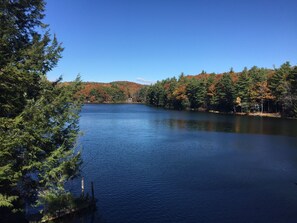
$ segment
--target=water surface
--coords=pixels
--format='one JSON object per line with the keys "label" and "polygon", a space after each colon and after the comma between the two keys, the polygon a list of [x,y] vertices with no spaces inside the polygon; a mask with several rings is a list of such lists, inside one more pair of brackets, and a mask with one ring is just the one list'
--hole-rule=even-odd
{"label": "water surface", "polygon": [[[192,112],[163,110],[141,105],[85,105],[81,114],[80,125],[84,135],[79,139],[83,149],[83,158],[84,162],[83,171],[87,188],[94,181],[96,197],[98,200],[96,212],[70,221],[77,222],[233,222],[297,222],[297,143],[297,121],[269,118],[234,116]],[[73,182],[69,187],[77,193],[79,186],[77,182]]]}

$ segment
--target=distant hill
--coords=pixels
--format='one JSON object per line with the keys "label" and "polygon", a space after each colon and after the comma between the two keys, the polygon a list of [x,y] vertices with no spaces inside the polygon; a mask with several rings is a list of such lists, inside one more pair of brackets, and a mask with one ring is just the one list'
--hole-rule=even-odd
{"label": "distant hill", "polygon": [[109,83],[87,82],[83,82],[83,87],[79,94],[83,96],[86,103],[140,103],[144,102],[145,96],[144,90],[146,89],[146,85],[136,83],[127,81],[116,81]]}

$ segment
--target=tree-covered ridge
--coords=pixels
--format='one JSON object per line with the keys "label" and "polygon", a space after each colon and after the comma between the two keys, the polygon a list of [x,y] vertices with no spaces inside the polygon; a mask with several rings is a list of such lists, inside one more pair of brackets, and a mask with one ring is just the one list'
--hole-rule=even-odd
{"label": "tree-covered ridge", "polygon": [[282,116],[289,117],[297,117],[297,66],[291,66],[288,61],[278,68],[272,69],[259,68],[255,66],[250,69],[245,68],[242,72],[235,73],[232,68],[229,72],[221,74],[208,74],[204,71],[198,75],[192,75],[186,76],[181,74],[178,79],[175,77],[160,81],[148,87],[146,101],[150,105],[172,109],[187,109],[208,111],[213,110],[221,112],[242,112],[246,113],[255,112],[263,112],[272,113],[279,112]]}
{"label": "tree-covered ridge", "polygon": [[137,83],[125,81],[114,81],[116,82],[107,83],[85,82],[82,85],[82,89],[79,93],[83,96],[85,103],[110,103],[131,102],[144,102],[145,98],[145,95],[142,89],[146,86]]}

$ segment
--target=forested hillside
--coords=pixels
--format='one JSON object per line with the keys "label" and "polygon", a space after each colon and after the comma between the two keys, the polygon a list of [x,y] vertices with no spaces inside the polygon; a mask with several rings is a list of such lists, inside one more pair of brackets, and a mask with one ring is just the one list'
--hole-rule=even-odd
{"label": "forested hillside", "polygon": [[250,69],[245,68],[242,72],[235,73],[232,68],[229,72],[221,74],[209,74],[203,71],[200,75],[186,76],[181,74],[178,79],[175,77],[160,81],[148,87],[146,99],[147,104],[154,106],[180,110],[187,109],[208,111],[212,110],[229,113],[240,112],[248,113],[253,112],[261,112],[272,113],[279,112],[282,116],[289,117],[297,117],[297,66],[291,66],[288,61],[278,68],[272,69],[259,68],[255,66]]}
{"label": "forested hillside", "polygon": [[140,84],[135,83],[126,81],[117,81],[115,82],[107,83],[85,82],[84,81],[82,89],[79,93],[83,96],[85,103],[111,103],[132,102],[144,102],[146,96],[144,90],[145,86]]}
{"label": "forested hillside", "polygon": [[227,72],[220,74],[202,72],[196,75],[184,75],[183,73],[177,78],[174,77],[159,81],[152,85],[148,86],[126,81],[120,81],[108,83],[85,82],[79,94],[82,95],[86,103],[114,103],[131,102],[146,103],[153,106],[181,110],[186,109],[204,111],[215,111],[229,113],[253,113],[257,112],[266,113],[279,113],[285,117],[297,117],[297,66],[291,66],[288,61],[278,68],[273,69],[259,68],[255,66],[250,69],[245,68],[240,72],[235,72],[231,69]]}

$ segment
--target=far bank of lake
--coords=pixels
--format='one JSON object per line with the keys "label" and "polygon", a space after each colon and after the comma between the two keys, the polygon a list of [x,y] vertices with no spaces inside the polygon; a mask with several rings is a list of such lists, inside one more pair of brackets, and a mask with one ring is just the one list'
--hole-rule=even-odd
{"label": "far bank of lake", "polygon": [[[201,112],[211,113],[227,115],[231,115],[250,116],[264,117],[277,118],[283,118],[279,112],[275,113],[256,112],[239,112],[225,113],[214,110],[208,110],[210,111],[205,110],[201,110],[197,109],[197,110],[192,109],[188,109],[183,111]],[[135,104],[151,106],[141,102],[132,102],[122,101],[124,102],[119,102],[117,103],[113,102],[95,103],[86,102],[85,104],[87,105],[87,104],[91,105],[92,104],[96,105],[105,104]],[[162,108],[165,110],[175,110],[173,109],[168,109]]]}

